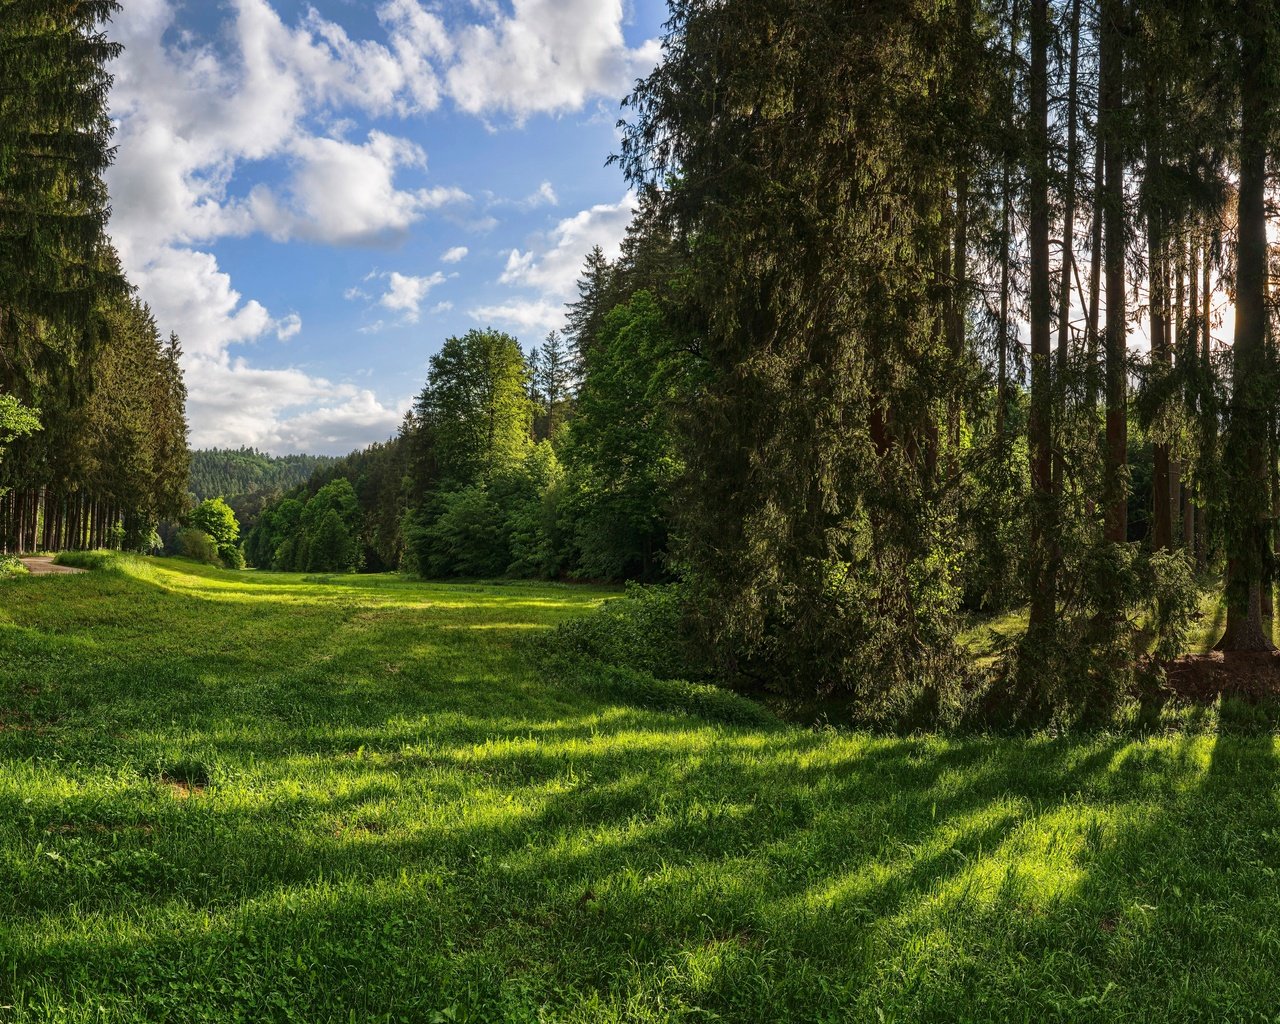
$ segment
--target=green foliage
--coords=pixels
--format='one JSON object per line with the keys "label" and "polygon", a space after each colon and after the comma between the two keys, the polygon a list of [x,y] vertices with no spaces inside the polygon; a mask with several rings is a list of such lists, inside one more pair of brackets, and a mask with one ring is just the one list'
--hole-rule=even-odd
{"label": "green foliage", "polygon": [[574,534],[579,554],[578,573],[591,579],[654,578],[662,574],[661,557],[666,547],[667,513],[673,484],[681,470],[671,406],[691,391],[689,354],[679,349],[655,297],[642,290],[604,316],[583,359],[584,377],[566,443],[566,461],[572,473]]}
{"label": "green foliage", "polygon": [[968,172],[977,154],[965,132],[989,69],[980,45],[961,75],[953,58],[952,15],[931,3],[873,2],[852,21],[840,5],[785,4],[785,22],[771,4],[712,5],[675,1],[662,62],[629,98],[634,114],[624,129],[622,161],[633,183],[659,192],[655,201],[690,256],[679,293],[685,319],[696,329],[700,382],[681,412],[679,452],[686,466],[675,499],[676,558],[689,585],[689,619],[724,676],[774,690],[854,693],[867,705],[927,701],[950,707],[962,684],[963,664],[952,641],[958,604],[957,509],[937,466],[937,410],[965,400],[976,375],[969,352],[949,347],[946,326],[957,297],[938,273],[957,175]]}
{"label": "green foliage", "polygon": [[350,480],[339,476],[323,485],[307,499],[289,498],[263,513],[245,544],[245,558],[258,567],[289,571],[340,573],[354,571],[361,567],[362,554],[357,540],[361,513],[358,499]]}
{"label": "green foliage", "polygon": [[431,359],[428,381],[415,406],[416,429],[429,437],[436,485],[442,488],[465,486],[520,463],[530,444],[534,408],[529,398],[529,373],[518,342],[510,336],[493,330],[472,330],[460,338],[451,336]]}
{"label": "green foliage", "polygon": [[1061,728],[1104,725],[1115,720],[1122,703],[1146,682],[1142,675],[1161,674],[1164,662],[1187,651],[1198,613],[1200,591],[1191,565],[1184,552],[1144,552],[1136,545],[1102,544],[1081,551],[1063,578],[1069,584],[1063,593],[1063,613],[1051,636],[1031,632],[1007,652],[1004,681],[987,696],[984,716],[990,721],[1037,727],[1052,723]]}
{"label": "green foliage", "polygon": [[249,447],[236,449],[214,449],[198,450],[192,453],[188,487],[197,502],[216,497],[222,497],[232,503],[232,499],[258,494],[280,494],[307,482],[313,474],[334,464],[337,460],[331,457],[300,454],[272,456]]}
{"label": "green foliage", "polygon": [[559,508],[565,477],[551,445],[544,441],[530,448],[522,461],[470,486],[439,494],[410,517],[406,530],[406,544],[415,569],[428,577],[493,577],[503,575],[550,578],[558,575],[565,561],[566,538],[561,528]]}
{"label": "green foliage", "polygon": [[27,569],[17,557],[8,555],[0,555],[0,579],[10,578],[28,575],[29,571]]}
{"label": "green foliage", "polygon": [[192,527],[209,535],[219,547],[235,544],[239,539],[240,529],[234,513],[222,498],[212,498],[204,501],[188,515],[188,522]]}
{"label": "green foliage", "polygon": [[[239,544],[240,527],[233,511],[222,498],[212,498],[204,501],[188,515],[188,522],[193,529],[211,538],[216,548],[218,560],[228,569],[242,569],[245,565],[245,556]],[[201,561],[206,560],[198,555],[191,554],[187,555]]]}
{"label": "green foliage", "polygon": [[680,679],[703,674],[705,667],[700,670],[683,628],[684,596],[679,585],[643,586],[632,584],[627,587],[625,596],[605,602],[596,613],[562,624],[548,640],[549,648],[569,661],[582,660],[631,670],[660,679]]}
{"label": "green foliage", "polygon": [[307,549],[306,570],[310,572],[345,572],[353,570],[357,563],[357,554],[350,528],[336,509],[328,508],[309,526]]}
{"label": "green foliage", "polygon": [[4,446],[16,438],[28,435],[40,429],[39,411],[27,408],[12,395],[0,393],[0,457],[4,454]]}
{"label": "green foliage", "polygon": [[[120,576],[135,576],[144,564],[135,554],[103,550],[92,551],[71,551],[59,553],[54,560],[55,564],[98,572],[107,572]],[[207,564],[217,565],[216,560]]]}
{"label": "green foliage", "polygon": [[431,508],[435,516],[429,523],[412,527],[407,542],[415,551],[416,563],[421,573],[430,578],[453,576],[485,578],[502,575],[510,559],[509,549],[505,543],[503,512],[484,482],[441,494]]}
{"label": "green foliage", "polygon": [[217,541],[209,533],[194,527],[180,529],[176,536],[176,549],[179,554],[195,561],[211,565],[222,565],[222,560]]}

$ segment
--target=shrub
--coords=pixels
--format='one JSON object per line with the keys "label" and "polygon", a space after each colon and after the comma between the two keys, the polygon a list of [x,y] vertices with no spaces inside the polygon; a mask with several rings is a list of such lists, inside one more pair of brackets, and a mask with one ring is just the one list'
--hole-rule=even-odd
{"label": "shrub", "polygon": [[218,546],[218,555],[223,566],[230,570],[241,570],[245,568],[245,557],[241,547],[234,544]]}
{"label": "shrub", "polygon": [[11,578],[19,576],[28,575],[28,571],[19,559],[13,556],[4,555],[0,555],[0,579]]}
{"label": "shrub", "polygon": [[569,655],[647,673],[658,679],[680,679],[705,675],[685,638],[682,627],[682,591],[678,585],[646,586],[630,584],[623,597],[606,602],[595,614],[561,624],[552,635],[555,649]]}
{"label": "shrub", "polygon": [[221,564],[218,547],[213,537],[204,531],[188,527],[179,531],[176,538],[176,542],[178,553],[192,560],[216,566]]}

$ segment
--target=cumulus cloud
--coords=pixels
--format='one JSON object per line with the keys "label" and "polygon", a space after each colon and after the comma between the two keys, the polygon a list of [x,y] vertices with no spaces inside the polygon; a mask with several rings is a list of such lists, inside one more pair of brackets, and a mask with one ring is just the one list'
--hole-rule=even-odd
{"label": "cumulus cloud", "polygon": [[379,301],[380,305],[387,309],[404,313],[403,321],[409,323],[417,323],[422,303],[431,289],[444,282],[445,276],[439,272],[423,277],[403,275],[397,272],[392,272],[387,276],[388,288]]}
{"label": "cumulus cloud", "polygon": [[576,284],[586,256],[597,244],[609,259],[616,258],[637,204],[635,194],[627,193],[618,203],[597,205],[563,220],[536,245],[525,252],[515,248],[509,252],[499,283],[536,292],[536,297],[515,299],[474,309],[470,313],[477,320],[498,322],[526,330],[551,330],[563,326],[565,304],[576,296]]}
{"label": "cumulus cloud", "polygon": [[624,11],[622,0],[513,0],[511,14],[498,12],[495,5],[486,5],[493,13],[488,23],[467,26],[456,32],[452,61],[443,75],[449,95],[462,110],[475,114],[504,113],[520,121],[532,114],[581,109],[592,95],[622,96],[636,77],[654,66],[660,54],[656,39],[633,50],[626,45],[622,29]]}
{"label": "cumulus cloud", "polygon": [[344,454],[375,439],[393,435],[409,403],[408,398],[386,406],[370,391],[347,384],[336,384],[295,368],[265,369],[252,367],[243,360],[197,358],[192,361],[187,370],[189,384],[199,381],[202,386],[194,390],[187,406],[192,423],[191,443],[196,447],[252,445],[273,452],[308,452],[320,454]]}
{"label": "cumulus cloud", "polygon": [[276,323],[276,338],[281,341],[286,341],[298,335],[302,329],[302,319],[297,313],[292,313]]}
{"label": "cumulus cloud", "polygon": [[289,150],[295,166],[284,197],[264,185],[252,191],[248,205],[256,225],[278,242],[297,238],[336,244],[372,242],[402,236],[423,214],[451,203],[465,203],[469,197],[460,189],[449,187],[409,190],[398,189],[393,181],[399,167],[426,167],[426,155],[416,144],[373,130],[365,143],[359,145],[335,139],[306,137],[295,139]]}
{"label": "cumulus cloud", "polygon": [[503,303],[479,306],[470,311],[471,318],[486,324],[498,324],[529,333],[544,333],[562,326],[565,313],[564,304],[543,299],[516,300]]}
{"label": "cumulus cloud", "polygon": [[441,257],[442,262],[449,264],[455,264],[461,262],[469,253],[468,247],[464,246],[458,246],[449,249]]}

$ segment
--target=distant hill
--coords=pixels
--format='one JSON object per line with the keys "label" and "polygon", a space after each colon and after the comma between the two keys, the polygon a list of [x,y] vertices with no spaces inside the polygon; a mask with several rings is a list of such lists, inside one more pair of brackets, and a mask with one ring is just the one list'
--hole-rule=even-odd
{"label": "distant hill", "polygon": [[307,482],[314,472],[337,461],[334,457],[305,455],[272,456],[252,448],[210,449],[193,451],[188,487],[197,502],[216,497],[232,498],[243,496],[284,492]]}

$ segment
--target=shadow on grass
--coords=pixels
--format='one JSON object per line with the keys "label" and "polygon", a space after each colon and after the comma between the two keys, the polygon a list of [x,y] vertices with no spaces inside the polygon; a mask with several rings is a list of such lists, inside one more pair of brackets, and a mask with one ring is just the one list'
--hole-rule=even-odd
{"label": "shadow on grass", "polygon": [[[148,605],[145,588],[124,587],[139,603],[138,636],[154,625],[209,632],[120,651],[123,626],[85,610],[87,638],[42,676],[32,716],[55,715],[57,734],[0,735],[0,1001],[14,1021],[65,1020],[890,1021],[1245,1019],[1280,1002],[1273,966],[1277,944],[1275,757],[1271,737],[903,739],[728,727],[598,701],[539,676],[518,650],[444,616],[426,623],[399,612],[360,624],[340,608],[298,614],[297,602],[266,602],[237,638],[228,604],[175,594]],[[169,783],[176,765],[197,766],[207,789],[178,796]],[[17,697],[19,674],[0,666],[0,683]],[[503,604],[484,613],[510,623]]]}

